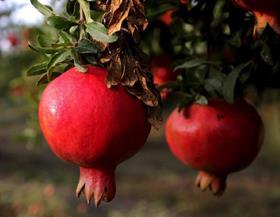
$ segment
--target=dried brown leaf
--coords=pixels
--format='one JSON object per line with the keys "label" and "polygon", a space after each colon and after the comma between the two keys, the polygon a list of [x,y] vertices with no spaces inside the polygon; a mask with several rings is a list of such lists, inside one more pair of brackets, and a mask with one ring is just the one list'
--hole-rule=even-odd
{"label": "dried brown leaf", "polygon": [[111,35],[121,30],[123,22],[128,17],[132,4],[131,0],[112,0],[110,7],[110,13],[109,11],[110,17],[109,15],[110,19],[107,25],[108,25],[108,34]]}
{"label": "dried brown leaf", "polygon": [[119,53],[115,53],[114,56],[111,57],[109,68],[107,78],[107,85],[110,89],[111,86],[119,85],[117,84],[121,83],[122,77],[123,75],[121,55],[120,57]]}
{"label": "dried brown leaf", "polygon": [[102,19],[104,24],[108,29],[108,34],[110,35],[116,33],[118,36],[118,41],[107,46],[100,59],[100,62],[106,65],[108,69],[107,83],[108,87],[120,84],[124,86],[129,93],[135,96],[147,106],[149,113],[149,122],[156,127],[161,120],[160,107],[160,96],[158,91],[154,85],[153,82],[152,76],[148,69],[147,59],[143,52],[139,49],[137,44],[140,40],[140,36],[139,33],[147,28],[148,22],[145,16],[144,0],[100,0],[99,6],[107,9]]}

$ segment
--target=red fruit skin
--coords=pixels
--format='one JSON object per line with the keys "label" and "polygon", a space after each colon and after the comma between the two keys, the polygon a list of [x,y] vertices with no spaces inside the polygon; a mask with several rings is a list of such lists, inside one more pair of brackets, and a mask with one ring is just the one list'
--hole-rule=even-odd
{"label": "red fruit skin", "polygon": [[[78,196],[83,189],[89,202],[94,193],[96,205],[99,205],[101,199],[108,201],[112,200],[114,196],[114,170],[118,164],[134,155],[144,144],[149,134],[151,127],[147,120],[145,108],[140,101],[125,91],[124,87],[118,86],[108,89],[106,85],[106,70],[101,68],[89,66],[86,73],[79,73],[75,67],[66,72],[50,83],[44,91],[42,95],[39,107],[39,120],[42,131],[49,145],[54,153],[63,160],[76,164],[81,167],[81,174],[80,181],[77,191]],[[91,189],[93,185],[96,189]]]}
{"label": "red fruit skin", "polygon": [[239,99],[233,104],[229,104],[220,99],[211,99],[208,105],[193,104],[184,108],[182,111],[175,109],[167,120],[166,127],[166,137],[169,147],[175,156],[181,161],[192,168],[202,171],[217,177],[225,179],[228,174],[242,169],[248,166],[254,160],[258,153],[263,142],[264,130],[262,121],[255,109],[243,100]]}

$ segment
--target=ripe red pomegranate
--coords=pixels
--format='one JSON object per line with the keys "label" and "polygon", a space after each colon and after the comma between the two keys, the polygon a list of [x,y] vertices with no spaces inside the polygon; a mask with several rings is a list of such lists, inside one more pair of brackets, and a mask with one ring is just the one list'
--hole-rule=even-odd
{"label": "ripe red pomegranate", "polygon": [[224,192],[226,185],[226,179],[228,174],[242,169],[248,166],[254,159],[257,155],[263,142],[263,136],[264,132],[262,120],[253,107],[241,99],[236,100],[234,104],[229,104],[223,100],[219,99],[211,99],[208,105],[194,104],[186,107],[182,110],[175,109],[168,119],[166,126],[166,134],[167,142],[171,150],[176,157],[185,164],[200,171],[196,181],[196,185],[203,190],[210,189],[216,195],[220,195]]}
{"label": "ripe red pomegranate", "polygon": [[170,9],[168,10],[160,16],[160,19],[162,23],[168,26],[172,24],[173,20],[173,13],[178,9]]}
{"label": "ripe red pomegranate", "polygon": [[264,28],[267,22],[279,35],[280,33],[280,1],[272,0],[234,0],[235,3],[241,7],[245,9],[253,11],[257,20],[257,28]]}
{"label": "ripe red pomegranate", "polygon": [[39,107],[39,115],[40,125],[44,135],[53,152],[63,160],[76,164],[80,167],[80,178],[76,193],[78,197],[84,191],[88,204],[93,196],[97,207],[102,200],[108,202],[114,198],[115,192],[115,179],[114,175],[117,165],[123,161],[133,156],[144,144],[149,134],[151,126],[147,121],[146,115],[146,111],[142,103],[133,96],[127,93],[123,87],[119,85],[110,89],[106,88],[106,70],[98,67],[88,66],[88,71],[85,73],[79,73],[75,67],[66,72],[50,83],[43,92]]}
{"label": "ripe red pomegranate", "polygon": [[14,35],[12,34],[8,36],[7,39],[11,46],[13,47],[17,46],[19,42],[17,37]]}
{"label": "ripe red pomegranate", "polygon": [[[162,55],[152,59],[150,66],[151,71],[153,75],[154,83],[157,85],[163,85],[171,81],[175,81],[178,73],[174,72],[173,73],[172,64],[172,60],[170,56],[166,55]],[[169,92],[168,89],[165,89],[161,91],[161,95],[162,99],[166,99],[168,95]]]}
{"label": "ripe red pomegranate", "polygon": [[180,3],[185,5],[189,3],[189,0],[180,0]]}
{"label": "ripe red pomegranate", "polygon": [[[168,10],[160,16],[160,19],[162,23],[168,26],[172,24],[173,20],[173,13],[177,11],[178,8],[173,8]],[[179,4],[186,5],[189,3],[189,0],[180,0],[179,2],[181,3]]]}

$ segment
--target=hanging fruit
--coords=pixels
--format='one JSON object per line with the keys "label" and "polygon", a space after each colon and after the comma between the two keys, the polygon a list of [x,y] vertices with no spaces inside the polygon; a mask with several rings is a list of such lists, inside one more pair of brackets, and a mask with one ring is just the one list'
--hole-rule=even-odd
{"label": "hanging fruit", "polygon": [[[29,45],[32,49],[44,54],[45,60],[29,69],[27,74],[31,76],[41,75],[37,85],[49,83],[42,95],[39,107],[39,118],[42,131],[49,145],[54,153],[63,160],[76,164],[80,167],[80,180],[76,192],[79,197],[83,192],[88,203],[94,198],[95,206],[99,205],[101,201],[109,202],[114,198],[116,189],[115,184],[115,170],[117,165],[131,157],[144,145],[151,129],[151,123],[155,124],[159,120],[158,109],[160,102],[159,94],[153,83],[145,55],[138,47],[137,35],[146,28],[148,23],[144,13],[143,1],[88,1],[84,0],[72,1],[67,1],[65,17],[58,16],[50,7],[42,4],[35,0],[31,3],[43,14],[47,17],[47,23],[58,31],[57,39],[53,40],[40,35],[35,45]],[[98,12],[100,16],[96,17],[91,16]]]}
{"label": "hanging fruit", "polygon": [[210,189],[214,195],[221,195],[224,191],[226,187],[226,179],[229,174],[245,168],[254,160],[258,153],[263,142],[264,130],[261,118],[253,107],[241,99],[237,99],[234,104],[230,104],[221,99],[213,99],[209,101],[208,105],[204,105],[195,103],[185,107],[181,110],[175,109],[167,120],[166,127],[166,136],[167,142],[173,154],[183,163],[194,169],[199,170],[199,174],[196,181],[196,185],[203,190]]}
{"label": "hanging fruit", "polygon": [[118,164],[134,155],[144,144],[150,132],[150,125],[147,121],[147,113],[143,104],[135,97],[126,92],[121,84],[109,90],[105,84],[107,71],[104,69],[96,67],[88,66],[88,70],[85,74],[78,72],[76,68],[71,69],[50,83],[44,91],[42,95],[39,110],[40,125],[46,139],[51,148],[56,155],[64,160],[75,164],[80,167],[80,180],[77,189],[78,196],[84,191],[88,204],[93,197],[96,205],[97,207],[102,200],[108,202],[112,200],[115,194],[115,170]]}

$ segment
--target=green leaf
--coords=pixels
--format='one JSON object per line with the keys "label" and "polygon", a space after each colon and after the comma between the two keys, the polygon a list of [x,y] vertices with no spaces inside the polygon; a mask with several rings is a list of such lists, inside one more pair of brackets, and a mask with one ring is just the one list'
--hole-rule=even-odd
{"label": "green leaf", "polygon": [[52,43],[56,43],[54,42],[56,41],[50,40],[50,37],[46,35],[40,34],[37,36],[37,42],[40,47],[47,47],[51,45]]}
{"label": "green leaf", "polygon": [[49,61],[47,67],[47,72],[49,82],[51,80],[53,71],[56,66],[62,63],[70,57],[70,53],[69,50],[67,50],[65,51],[59,52],[52,56]]}
{"label": "green leaf", "polygon": [[101,21],[104,14],[104,11],[95,10],[91,12],[91,18],[92,16],[93,20],[98,21],[102,22]]}
{"label": "green leaf", "polygon": [[209,72],[209,74],[205,80],[204,87],[208,92],[212,92],[216,91],[220,94],[222,91],[223,80],[225,79],[226,75],[222,72],[218,70],[213,67],[210,67]]}
{"label": "green leaf", "polygon": [[273,56],[271,52],[271,48],[266,44],[264,44],[263,48],[260,54],[261,57],[263,61],[267,64],[271,66],[275,65],[274,64]]}
{"label": "green leaf", "polygon": [[212,65],[217,67],[217,68],[219,67],[219,63],[214,61],[212,61],[201,59],[195,58],[197,59],[193,59],[186,62],[181,65],[177,66],[174,70],[175,71],[181,69],[188,69],[197,67],[203,65]]}
{"label": "green leaf", "polygon": [[42,74],[46,72],[47,70],[47,62],[42,62],[44,63],[41,63],[34,65],[27,70],[26,74],[29,76],[33,76]]}
{"label": "green leaf", "polygon": [[78,1],[80,5],[80,7],[81,7],[85,17],[86,21],[86,23],[90,23],[93,22],[92,17],[91,19],[91,14],[89,4],[89,2],[85,0],[78,0]]}
{"label": "green leaf", "polygon": [[72,1],[70,0],[68,1],[67,2],[66,7],[66,11],[70,16],[74,14],[75,10],[75,6],[76,8],[78,3],[76,1]]}
{"label": "green leaf", "polygon": [[46,73],[42,75],[39,79],[36,84],[36,86],[42,85],[48,83],[48,80],[47,73]]}
{"label": "green leaf", "polygon": [[174,9],[174,5],[170,4],[162,4],[161,6],[157,8],[153,8],[153,10],[152,10],[148,8],[147,12],[147,16],[148,18],[152,18],[160,16],[162,14],[166,11],[170,9]]}
{"label": "green leaf", "polygon": [[71,55],[74,60],[74,64],[75,66],[78,70],[80,72],[84,73],[88,71],[88,69],[82,66],[81,62],[80,64],[80,58],[79,60],[78,54],[75,49],[72,49],[71,51]]}
{"label": "green leaf", "polygon": [[31,3],[39,12],[48,17],[54,15],[55,15],[53,11],[50,6],[47,6],[40,3],[39,1],[35,0],[30,0]]}
{"label": "green leaf", "polygon": [[62,49],[60,48],[44,47],[37,46],[35,45],[29,44],[29,47],[33,50],[40,53],[45,54],[53,54],[59,51],[60,50]]}
{"label": "green leaf", "polygon": [[[41,86],[39,85],[47,84],[49,82],[47,73],[46,73],[42,75],[39,79],[36,84],[36,86]],[[52,75],[52,80],[62,74],[58,72],[53,72]]]}
{"label": "green leaf", "polygon": [[75,37],[74,37],[68,33],[64,31],[60,31],[59,34],[59,35],[65,43],[71,43],[69,44],[74,43],[76,42],[76,41]]}
{"label": "green leaf", "polygon": [[50,16],[49,18],[48,16],[47,22],[49,25],[54,27],[59,30],[66,30],[70,28],[75,25],[77,25],[77,23],[72,22],[65,18],[60,16]]}
{"label": "green leaf", "polygon": [[94,65],[98,65],[97,59],[96,59],[95,55],[90,54],[87,54],[83,55],[83,57],[88,64]]}
{"label": "green leaf", "polygon": [[228,75],[225,79],[223,83],[222,92],[224,97],[226,101],[230,103],[234,103],[234,98],[235,88],[236,84],[241,72],[250,64],[251,64],[251,61],[249,61],[249,62],[241,64],[234,68]]}
{"label": "green leaf", "polygon": [[180,96],[180,100],[178,104],[179,111],[180,111],[186,107],[188,105],[194,102],[195,101],[195,97],[192,95],[185,94],[182,96]]}
{"label": "green leaf", "polygon": [[48,64],[47,65],[47,69],[50,70],[50,69],[55,67],[58,64],[66,60],[70,55],[69,51],[68,50],[66,51],[57,53],[51,57],[51,58]]}
{"label": "green leaf", "polygon": [[107,29],[102,23],[96,22],[91,22],[93,23],[86,24],[86,32],[87,32],[91,35],[93,39],[102,42],[112,43],[116,41],[117,41],[118,37],[115,35],[109,36],[107,33]]}
{"label": "green leaf", "polygon": [[98,50],[97,46],[89,40],[87,39],[82,39],[78,44],[77,51],[81,54],[97,54]]}

